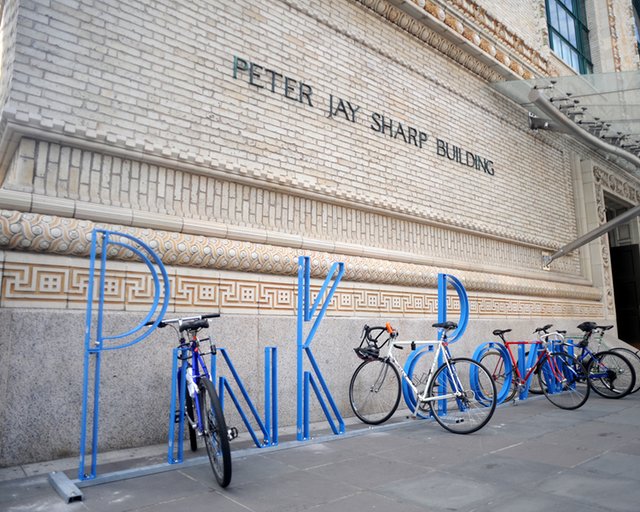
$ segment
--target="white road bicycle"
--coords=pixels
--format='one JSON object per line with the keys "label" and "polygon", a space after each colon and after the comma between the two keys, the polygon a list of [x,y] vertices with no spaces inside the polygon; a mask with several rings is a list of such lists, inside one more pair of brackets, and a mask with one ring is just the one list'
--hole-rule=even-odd
{"label": "white road bicycle", "polygon": [[[349,395],[351,407],[358,418],[368,424],[380,424],[388,420],[397,410],[401,395],[401,378],[412,395],[408,401],[413,403],[412,417],[431,415],[444,428],[452,433],[467,434],[477,431],[487,424],[496,409],[496,386],[487,369],[475,360],[468,358],[451,358],[446,333],[458,327],[455,322],[433,323],[434,328],[444,329],[442,339],[429,341],[396,341],[398,334],[387,322],[386,327],[370,327],[365,325],[360,346],[354,349],[359,358],[364,360],[356,369],[350,382]],[[426,378],[413,382],[395,357],[393,351],[406,345],[420,352],[436,347],[434,358]],[[385,355],[379,354],[384,347],[387,347]]]}

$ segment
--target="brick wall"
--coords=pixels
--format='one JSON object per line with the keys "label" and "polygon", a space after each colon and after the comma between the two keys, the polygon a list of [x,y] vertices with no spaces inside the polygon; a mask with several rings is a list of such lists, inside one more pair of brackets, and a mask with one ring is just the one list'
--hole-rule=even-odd
{"label": "brick wall", "polygon": [[[308,15],[311,4],[275,2],[269,4],[214,2],[105,2],[60,1],[48,6],[49,2],[31,2],[20,6],[21,41],[16,54],[22,66],[14,72],[13,102],[22,105],[21,97],[41,116],[56,118],[93,130],[102,130],[122,137],[160,144],[179,152],[196,151],[199,155],[225,158],[243,167],[290,179],[294,187],[304,179],[320,192],[329,195],[347,191],[360,203],[382,195],[388,199],[389,208],[414,207],[421,216],[471,224],[478,219],[515,237],[522,229],[548,240],[567,240],[576,234],[569,172],[562,142],[530,134],[521,112],[489,90],[487,84],[360,5],[343,2],[328,2],[313,6],[313,16]],[[274,92],[248,84],[248,72],[232,75],[234,54],[313,87],[312,104],[285,98],[280,84]],[[373,112],[428,134],[429,138],[422,148],[371,130]],[[470,168],[437,155],[436,138],[493,161],[494,175]],[[354,123],[343,115],[327,118],[330,93],[361,107]],[[560,222],[550,224],[540,212],[553,209]],[[547,182],[557,185],[549,191]]]}

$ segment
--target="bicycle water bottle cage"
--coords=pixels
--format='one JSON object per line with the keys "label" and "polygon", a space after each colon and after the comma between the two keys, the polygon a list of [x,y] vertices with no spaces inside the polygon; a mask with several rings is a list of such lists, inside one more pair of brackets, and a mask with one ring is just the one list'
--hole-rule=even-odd
{"label": "bicycle water bottle cage", "polygon": [[196,330],[202,328],[209,328],[209,323],[207,319],[200,319],[196,320],[184,322],[180,325],[179,330],[181,332],[188,330]]}

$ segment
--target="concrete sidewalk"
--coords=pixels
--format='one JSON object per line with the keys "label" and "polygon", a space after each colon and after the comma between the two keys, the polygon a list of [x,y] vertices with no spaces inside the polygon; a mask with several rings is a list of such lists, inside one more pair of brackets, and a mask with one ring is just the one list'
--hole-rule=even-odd
{"label": "concrete sidewalk", "polygon": [[[192,511],[251,512],[314,511],[464,511],[519,512],[551,510],[590,512],[640,510],[640,392],[620,400],[605,400],[593,394],[582,408],[572,412],[559,409],[542,397],[531,398],[516,405],[500,406],[488,426],[479,432],[466,436],[450,434],[432,421],[406,421],[368,430],[357,424],[350,427],[345,437],[325,436],[307,443],[285,442],[273,449],[244,449],[235,444],[232,483],[225,491],[218,487],[206,459],[157,474],[82,488],[84,501],[66,504],[48,483],[46,472],[61,469],[62,461],[0,470],[0,477],[8,479],[0,483],[0,510],[8,512],[43,511]],[[163,446],[120,452],[118,456],[101,455],[100,462],[107,462],[98,473],[163,462],[165,454],[159,451]],[[78,460],[73,459],[75,469],[67,473],[74,479]],[[45,474],[24,476],[25,472]]]}

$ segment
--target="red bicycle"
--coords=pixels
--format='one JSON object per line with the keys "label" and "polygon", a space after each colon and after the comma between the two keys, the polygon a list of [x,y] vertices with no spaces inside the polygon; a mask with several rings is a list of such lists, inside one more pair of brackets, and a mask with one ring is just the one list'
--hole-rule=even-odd
{"label": "red bicycle", "polygon": [[[549,333],[550,324],[533,331],[539,336],[537,341],[507,341],[504,336],[510,329],[493,331],[493,335],[500,337],[501,343],[489,346],[480,356],[480,361],[489,371],[496,384],[499,403],[513,400],[518,392],[521,399],[525,398],[535,373],[540,389],[551,403],[562,409],[577,409],[587,401],[590,390],[588,374],[582,363],[572,355],[562,351],[554,352],[554,341],[563,341],[563,334],[557,331]],[[519,365],[512,351],[511,346],[521,347],[525,345],[531,346],[528,355],[524,355],[524,348],[519,348],[520,360],[524,365]]]}

